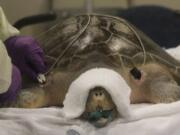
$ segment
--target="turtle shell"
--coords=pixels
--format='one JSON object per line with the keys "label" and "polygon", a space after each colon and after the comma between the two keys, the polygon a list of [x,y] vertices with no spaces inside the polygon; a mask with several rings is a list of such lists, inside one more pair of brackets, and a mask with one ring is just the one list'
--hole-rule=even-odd
{"label": "turtle shell", "polygon": [[179,78],[180,73],[180,64],[177,60],[173,58],[168,54],[154,42],[139,30],[131,24],[125,20],[121,18],[105,15],[91,14],[93,15],[81,15],[70,18],[61,23],[60,23],[49,29],[46,33],[42,35],[40,41],[44,50],[46,55],[54,59],[54,62],[51,66],[50,70],[57,68],[63,71],[77,71],[84,67],[90,63],[105,63],[111,67],[122,68],[122,67],[129,68],[151,62],[155,62],[160,63],[167,67]]}

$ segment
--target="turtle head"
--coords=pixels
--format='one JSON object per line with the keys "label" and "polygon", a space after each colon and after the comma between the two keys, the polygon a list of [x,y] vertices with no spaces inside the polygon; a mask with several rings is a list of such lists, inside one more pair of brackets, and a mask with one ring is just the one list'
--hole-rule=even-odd
{"label": "turtle head", "polygon": [[96,87],[92,89],[91,89],[87,100],[86,105],[85,111],[83,115],[83,119],[84,118],[90,122],[97,127],[102,127],[104,126],[111,121],[117,116],[117,113],[115,105],[112,100],[111,96],[109,94],[105,89],[106,88],[100,87]]}

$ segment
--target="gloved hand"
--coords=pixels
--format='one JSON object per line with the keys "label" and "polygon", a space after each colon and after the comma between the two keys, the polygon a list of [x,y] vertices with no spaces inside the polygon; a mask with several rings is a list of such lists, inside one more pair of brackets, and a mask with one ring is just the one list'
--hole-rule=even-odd
{"label": "gloved hand", "polygon": [[5,104],[5,106],[9,104],[10,103],[11,103],[16,100],[17,95],[19,90],[21,89],[21,85],[22,81],[21,78],[21,74],[18,68],[14,65],[12,65],[12,72],[11,79],[11,83],[8,90],[5,92],[0,94],[0,107],[3,107]]}
{"label": "gloved hand", "polygon": [[[43,51],[39,46],[38,42],[34,39],[32,37],[26,36],[14,36],[12,37],[11,37],[6,40],[5,39],[5,43],[8,53],[10,56],[12,60],[13,64],[14,64],[20,69],[21,73],[26,75],[32,79],[35,80],[37,80],[39,74],[47,72],[46,71],[46,67],[44,63]],[[41,79],[40,83],[42,81],[45,81],[45,78],[42,77]]]}

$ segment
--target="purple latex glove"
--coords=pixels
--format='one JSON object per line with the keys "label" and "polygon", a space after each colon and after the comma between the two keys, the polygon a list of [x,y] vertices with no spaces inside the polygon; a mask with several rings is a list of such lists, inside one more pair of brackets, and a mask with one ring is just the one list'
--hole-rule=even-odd
{"label": "purple latex glove", "polygon": [[21,74],[19,70],[16,66],[13,65],[12,68],[12,79],[11,84],[7,92],[6,92],[2,94],[0,94],[0,106],[3,106],[4,104],[11,103],[16,100],[17,94],[19,89],[20,91],[21,87],[21,82],[22,84],[21,78]]}
{"label": "purple latex glove", "polygon": [[37,77],[39,73],[45,73],[46,71],[46,67],[44,63],[43,51],[39,46],[38,42],[36,40],[29,36],[13,36],[15,37],[11,37],[6,40],[5,43],[8,53],[10,56],[12,60],[13,64],[14,64],[20,69],[21,73],[26,75],[32,79],[37,81]]}

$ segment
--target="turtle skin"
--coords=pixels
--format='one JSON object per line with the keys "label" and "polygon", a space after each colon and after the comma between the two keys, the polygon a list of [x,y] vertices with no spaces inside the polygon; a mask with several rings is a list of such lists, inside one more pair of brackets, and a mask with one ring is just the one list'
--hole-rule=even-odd
{"label": "turtle skin", "polygon": [[[112,16],[95,14],[89,15],[81,15],[70,18],[57,24],[44,33],[38,38],[46,55],[46,60],[49,67],[47,74],[47,83],[42,87],[37,86],[28,91],[20,92],[18,100],[18,104],[20,107],[33,108],[56,105],[62,105],[64,99],[70,84],[74,80],[82,73],[94,67],[101,67],[113,69],[119,73],[125,80],[132,90],[130,99],[132,104],[133,103],[145,102],[158,103],[162,102],[167,103],[179,100],[180,98],[180,90],[179,86],[180,80],[180,65],[179,61],[173,58],[155,43],[139,30],[131,24],[122,18]],[[97,104],[93,99],[95,98],[88,97],[85,113],[88,112],[95,112],[97,107],[102,109],[100,111],[114,109],[112,114],[114,118],[118,116],[114,103],[104,88],[98,90],[103,94],[97,94],[97,88],[94,94],[92,89],[90,95],[103,96],[101,104]],[[139,80],[133,77],[130,71],[135,68],[142,74],[142,79]],[[99,123],[104,126],[107,122],[100,122],[105,120],[100,119]]]}

